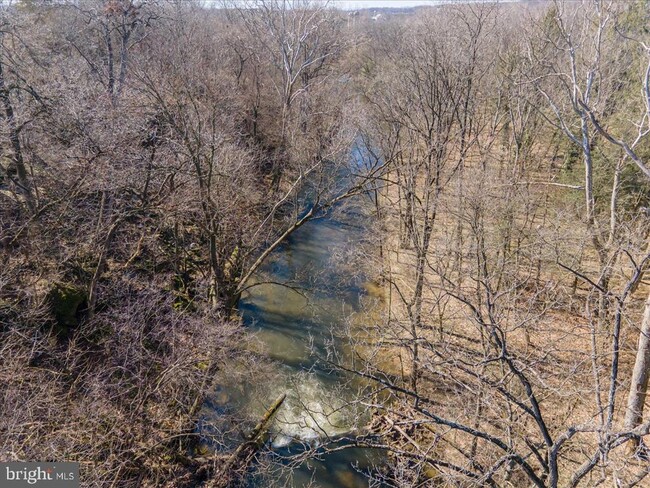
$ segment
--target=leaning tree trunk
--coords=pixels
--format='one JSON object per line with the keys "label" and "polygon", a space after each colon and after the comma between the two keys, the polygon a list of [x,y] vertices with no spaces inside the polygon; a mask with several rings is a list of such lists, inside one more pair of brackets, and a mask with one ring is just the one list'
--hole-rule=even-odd
{"label": "leaning tree trunk", "polygon": [[[638,347],[631,382],[625,419],[625,427],[628,429],[633,429],[642,423],[643,417],[643,413],[650,374],[650,293],[646,302],[638,343]],[[638,445],[638,438],[636,442]]]}

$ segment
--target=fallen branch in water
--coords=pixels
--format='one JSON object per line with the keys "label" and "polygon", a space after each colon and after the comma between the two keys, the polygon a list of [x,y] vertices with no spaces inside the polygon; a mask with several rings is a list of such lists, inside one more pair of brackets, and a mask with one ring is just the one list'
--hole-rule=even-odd
{"label": "fallen branch in water", "polygon": [[263,445],[263,438],[268,429],[268,426],[273,417],[285,400],[287,394],[281,394],[267,410],[256,426],[246,438],[244,442],[240,444],[220,468],[215,470],[210,479],[204,486],[214,488],[225,488],[233,483],[237,477],[241,475],[250,463],[255,455]]}

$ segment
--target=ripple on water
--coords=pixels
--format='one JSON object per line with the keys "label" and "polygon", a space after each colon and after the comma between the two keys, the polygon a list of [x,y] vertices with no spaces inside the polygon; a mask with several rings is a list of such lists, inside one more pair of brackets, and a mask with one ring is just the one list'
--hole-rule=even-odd
{"label": "ripple on water", "polygon": [[270,385],[268,398],[272,398],[279,391],[287,391],[287,398],[275,418],[270,431],[273,446],[277,448],[286,446],[294,442],[306,443],[316,447],[322,439],[344,434],[354,427],[355,419],[354,411],[347,406],[344,398],[319,378],[316,374],[304,372],[294,373],[276,385]]}

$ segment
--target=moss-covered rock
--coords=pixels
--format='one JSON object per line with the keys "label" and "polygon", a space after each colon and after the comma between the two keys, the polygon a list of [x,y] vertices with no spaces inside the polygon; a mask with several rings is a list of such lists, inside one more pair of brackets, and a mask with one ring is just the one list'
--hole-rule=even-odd
{"label": "moss-covered rock", "polygon": [[64,333],[78,325],[80,313],[87,300],[87,294],[85,290],[73,285],[62,283],[58,283],[53,286],[48,295],[48,302],[55,319],[60,332]]}

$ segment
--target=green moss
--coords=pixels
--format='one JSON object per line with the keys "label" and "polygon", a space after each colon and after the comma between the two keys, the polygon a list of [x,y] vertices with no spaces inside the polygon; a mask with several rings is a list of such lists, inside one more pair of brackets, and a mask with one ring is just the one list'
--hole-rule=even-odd
{"label": "green moss", "polygon": [[196,448],[196,455],[201,456],[206,456],[212,453],[212,452],[209,446],[204,444],[199,444]]}
{"label": "green moss", "polygon": [[48,295],[48,301],[57,324],[61,332],[67,332],[68,329],[78,326],[78,315],[81,307],[87,300],[87,295],[86,291],[73,285],[61,283],[56,283]]}
{"label": "green moss", "polygon": [[193,306],[194,296],[192,285],[192,279],[189,273],[185,272],[174,275],[172,282],[171,290],[174,294],[173,309],[179,311],[184,311],[189,309]]}
{"label": "green moss", "polygon": [[5,320],[14,315],[14,306],[11,302],[1,299],[0,300],[0,320],[1,322],[4,317]]}

